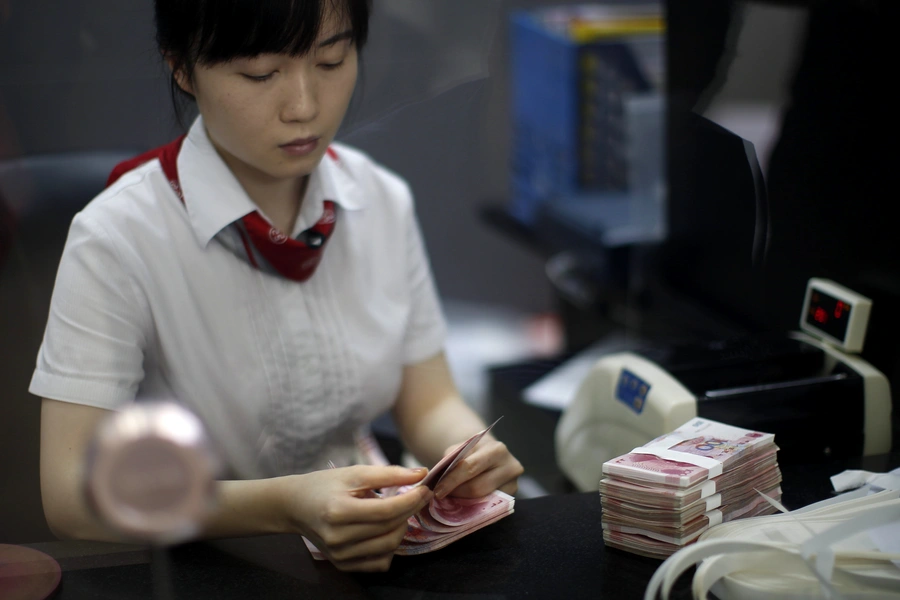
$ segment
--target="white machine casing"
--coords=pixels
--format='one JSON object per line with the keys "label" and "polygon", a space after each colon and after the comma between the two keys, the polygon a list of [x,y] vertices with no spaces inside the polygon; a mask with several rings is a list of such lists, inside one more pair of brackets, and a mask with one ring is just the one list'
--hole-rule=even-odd
{"label": "white machine casing", "polygon": [[891,448],[892,428],[892,399],[889,381],[884,374],[856,355],[849,355],[832,346],[801,332],[792,332],[790,337],[820,348],[827,356],[828,366],[841,362],[851,368],[864,380],[864,425],[866,434],[863,456],[875,455],[889,452]]}
{"label": "white machine casing", "polygon": [[[653,362],[631,352],[623,352],[605,356],[596,363],[584,380],[571,403],[564,412],[555,430],[555,446],[559,466],[580,491],[598,490],[603,463],[628,452],[665,433],[672,431],[690,419],[697,416],[697,400],[683,385]],[[637,409],[631,405],[617,399],[616,392],[623,370],[633,374],[645,382],[651,382]]]}
{"label": "white machine casing", "polygon": [[[671,373],[653,361],[633,352],[611,354],[599,359],[583,381],[570,404],[563,413],[555,431],[556,460],[560,468],[580,491],[598,490],[603,462],[627,453],[651,440],[672,431],[691,418],[702,416],[737,426],[778,434],[783,451],[787,445],[814,446],[837,455],[857,452],[865,456],[889,452],[891,448],[891,395],[889,382],[883,374],[858,356],[850,355],[801,332],[792,332],[787,338],[824,354],[822,370],[806,378],[760,385],[708,391],[703,398],[699,398]],[[787,411],[802,414],[801,422],[808,423],[816,409],[822,381],[837,388],[839,395],[851,381],[855,396],[840,397],[847,407],[846,414],[835,412],[828,416],[829,427],[820,432],[813,424],[804,431],[795,423],[770,423],[775,429],[755,427],[753,422],[744,422],[741,416],[767,414],[776,406],[784,406],[778,394],[786,389],[798,390],[810,386],[805,401],[813,405],[797,403]],[[713,414],[723,397],[740,398],[745,394],[746,400],[736,415]],[[840,443],[853,437],[852,412],[859,416],[857,441],[838,449]],[[761,396],[770,396],[773,404],[759,404]]]}
{"label": "white machine casing", "polygon": [[[811,278],[808,282],[803,305],[803,309],[799,323],[801,330],[816,338],[833,345],[848,353],[858,353],[863,349],[872,303],[871,299],[861,295],[831,280],[822,278]],[[825,294],[849,307],[846,329],[841,337],[836,337],[810,320],[809,316],[810,307],[814,305],[813,298],[815,294]]]}
{"label": "white machine casing", "polygon": [[824,458],[882,454],[892,450],[892,405],[890,385],[884,374],[855,353],[863,348],[872,300],[825,278],[809,279],[800,319],[801,330],[782,335],[669,346],[610,354],[599,359],[582,382],[570,404],[565,408],[555,431],[556,462],[564,473],[581,491],[598,490],[603,462],[627,453],[699,416],[736,426],[775,434],[780,459],[806,461]]}

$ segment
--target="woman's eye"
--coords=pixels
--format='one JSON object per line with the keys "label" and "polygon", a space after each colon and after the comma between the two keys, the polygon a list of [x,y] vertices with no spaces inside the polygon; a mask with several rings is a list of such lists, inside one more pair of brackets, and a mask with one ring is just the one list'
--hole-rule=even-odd
{"label": "woman's eye", "polygon": [[274,72],[263,75],[258,75],[242,74],[245,78],[255,82],[263,82],[267,81],[272,78]]}
{"label": "woman's eye", "polygon": [[320,67],[326,70],[335,70],[339,68],[344,64],[344,60],[332,63],[320,63]]}

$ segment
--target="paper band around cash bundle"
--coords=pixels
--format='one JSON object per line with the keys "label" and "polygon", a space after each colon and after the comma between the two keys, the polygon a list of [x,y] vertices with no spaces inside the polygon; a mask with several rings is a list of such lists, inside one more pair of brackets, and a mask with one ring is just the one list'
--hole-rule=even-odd
{"label": "paper band around cash bundle", "polygon": [[716,494],[705,499],[706,511],[717,509],[721,506],[722,502],[722,498],[721,494]]}
{"label": "paper band around cash bundle", "polygon": [[717,482],[713,480],[706,480],[700,487],[700,499],[706,498],[715,494],[718,492],[717,487]]}
{"label": "paper band around cash bundle", "polygon": [[[708,477],[711,479],[722,474],[723,470],[723,465],[720,461],[706,457],[669,449],[669,446],[681,443],[684,439],[678,439],[676,443],[665,446],[646,446],[633,449],[630,453],[637,454],[649,454],[667,460],[689,464],[707,469],[709,473]],[[661,444],[670,438],[666,437]]]}
{"label": "paper band around cash bundle", "polygon": [[711,510],[704,514],[709,520],[708,527],[713,527],[722,523],[723,517],[723,513],[719,510]]}

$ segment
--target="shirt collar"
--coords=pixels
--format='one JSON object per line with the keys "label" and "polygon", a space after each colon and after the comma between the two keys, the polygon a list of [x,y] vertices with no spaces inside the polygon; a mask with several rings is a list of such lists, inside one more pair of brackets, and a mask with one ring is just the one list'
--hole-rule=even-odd
{"label": "shirt collar", "polygon": [[[199,242],[205,247],[225,227],[258,209],[216,150],[209,138],[201,117],[198,117],[190,128],[177,159],[177,167],[186,209],[192,226]],[[325,200],[332,200],[344,210],[359,210],[367,204],[338,153],[330,149],[315,170],[311,173],[304,199],[292,236],[296,235],[315,224],[323,214]]]}

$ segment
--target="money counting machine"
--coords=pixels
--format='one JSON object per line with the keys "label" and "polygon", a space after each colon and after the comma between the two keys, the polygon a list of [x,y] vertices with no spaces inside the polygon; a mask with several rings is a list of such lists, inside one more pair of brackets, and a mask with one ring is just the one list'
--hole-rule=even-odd
{"label": "money counting machine", "polygon": [[855,353],[862,349],[871,301],[831,281],[814,278],[809,280],[800,323],[801,330],[783,335],[655,347],[607,355],[594,365],[561,417],[555,433],[557,460],[561,469],[580,490],[597,490],[603,462],[628,452],[698,416],[744,428],[775,434],[781,463],[886,453],[891,446],[891,392],[885,376]]}

